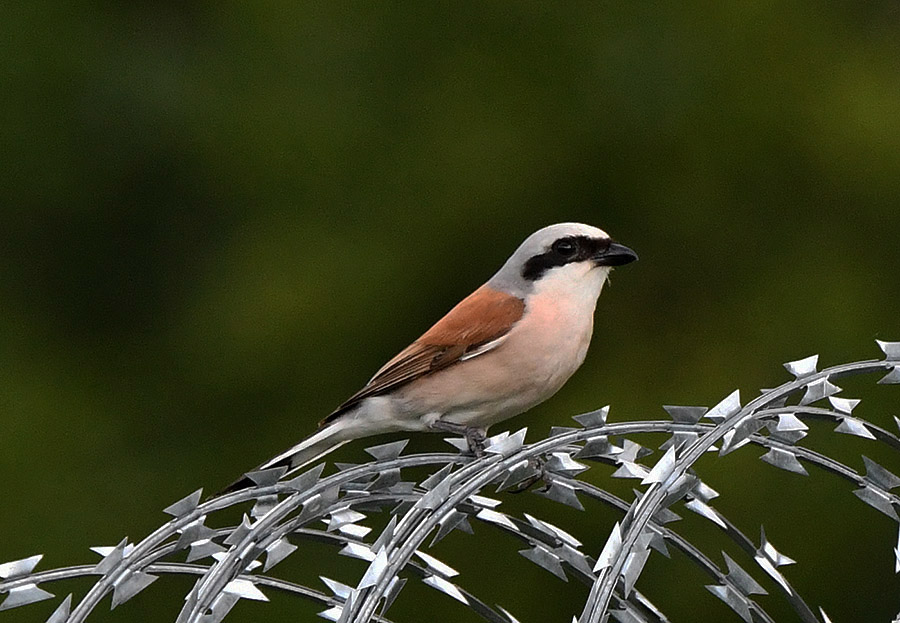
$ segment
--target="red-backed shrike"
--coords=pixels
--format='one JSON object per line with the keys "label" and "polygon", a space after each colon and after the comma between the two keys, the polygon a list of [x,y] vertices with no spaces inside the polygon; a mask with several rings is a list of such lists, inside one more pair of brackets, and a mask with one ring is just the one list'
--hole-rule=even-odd
{"label": "red-backed shrike", "polygon": [[[582,364],[591,339],[596,302],[612,268],[636,261],[637,255],[627,247],[612,241],[604,231],[584,224],[566,223],[547,226],[528,237],[493,277],[458,304],[438,322],[386,364],[361,389],[320,422],[318,431],[258,468],[264,469],[282,466],[295,471],[348,441],[367,436],[398,431],[447,431],[464,434],[477,452],[488,426],[524,412],[555,394]],[[243,478],[226,489],[235,490],[251,483]]]}

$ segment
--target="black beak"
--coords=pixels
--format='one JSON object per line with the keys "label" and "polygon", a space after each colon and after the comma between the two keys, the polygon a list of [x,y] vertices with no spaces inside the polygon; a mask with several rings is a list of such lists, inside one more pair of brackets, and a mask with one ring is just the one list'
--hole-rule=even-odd
{"label": "black beak", "polygon": [[607,266],[612,267],[625,265],[637,260],[638,256],[633,250],[621,244],[612,241],[607,248],[597,253],[593,259],[595,264],[599,266]]}

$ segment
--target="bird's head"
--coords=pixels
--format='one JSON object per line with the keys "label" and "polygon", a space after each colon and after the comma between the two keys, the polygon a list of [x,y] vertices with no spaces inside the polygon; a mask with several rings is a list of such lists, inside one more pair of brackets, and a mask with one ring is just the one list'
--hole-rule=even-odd
{"label": "bird's head", "polygon": [[544,289],[550,286],[560,289],[585,289],[598,293],[613,267],[622,266],[638,259],[636,253],[629,248],[612,240],[606,232],[593,226],[577,223],[560,223],[540,229],[525,240],[489,282],[492,287],[523,298],[537,289]]}

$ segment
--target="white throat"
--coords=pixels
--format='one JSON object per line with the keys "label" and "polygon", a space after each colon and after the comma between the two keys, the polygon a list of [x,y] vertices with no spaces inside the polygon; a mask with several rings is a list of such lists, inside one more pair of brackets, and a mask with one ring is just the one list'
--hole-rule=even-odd
{"label": "white throat", "polygon": [[535,283],[532,296],[555,299],[561,308],[568,308],[570,314],[585,315],[592,316],[599,296],[610,274],[610,267],[600,266],[595,266],[588,262],[577,262],[551,269]]}

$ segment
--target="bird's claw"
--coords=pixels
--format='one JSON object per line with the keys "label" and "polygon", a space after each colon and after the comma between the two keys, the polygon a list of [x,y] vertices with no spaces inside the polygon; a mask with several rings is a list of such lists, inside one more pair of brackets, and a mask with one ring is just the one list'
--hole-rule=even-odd
{"label": "bird's claw", "polygon": [[464,434],[470,452],[477,458],[482,458],[485,454],[485,445],[486,435],[483,430],[476,428],[466,428]]}

